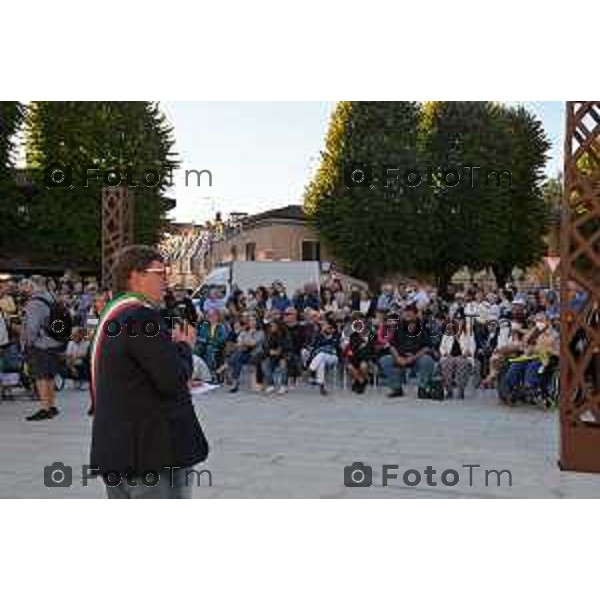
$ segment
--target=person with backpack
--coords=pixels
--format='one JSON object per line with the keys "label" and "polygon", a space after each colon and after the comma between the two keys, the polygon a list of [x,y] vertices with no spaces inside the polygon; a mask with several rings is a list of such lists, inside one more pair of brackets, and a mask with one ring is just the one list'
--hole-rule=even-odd
{"label": "person with backpack", "polygon": [[71,334],[72,324],[69,313],[63,305],[48,291],[45,278],[40,276],[33,276],[30,281],[32,294],[24,309],[24,318],[21,330],[21,343],[26,355],[31,375],[35,382],[37,393],[42,407],[34,413],[25,418],[29,421],[37,421],[50,419],[58,415],[59,411],[55,404],[55,398],[54,379],[60,367],[60,358],[64,350]]}

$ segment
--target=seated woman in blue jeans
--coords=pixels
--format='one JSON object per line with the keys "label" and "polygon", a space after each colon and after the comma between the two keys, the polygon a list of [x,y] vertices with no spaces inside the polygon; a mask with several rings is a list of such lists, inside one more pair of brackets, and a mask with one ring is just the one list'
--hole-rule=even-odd
{"label": "seated woman in blue jeans", "polygon": [[291,342],[289,334],[285,325],[277,320],[268,324],[264,346],[264,358],[262,362],[262,369],[267,384],[266,393],[271,393],[277,390],[279,394],[283,394],[287,392],[288,375],[288,358],[291,351]]}
{"label": "seated woman in blue jeans", "polygon": [[227,327],[220,320],[220,315],[218,310],[210,309],[207,314],[207,320],[199,324],[198,329],[196,346],[195,351],[204,361],[215,378],[223,366],[225,343],[226,344],[228,337]]}
{"label": "seated woman in blue jeans", "polygon": [[263,331],[257,329],[257,318],[253,315],[248,315],[242,329],[238,334],[235,349],[229,357],[229,365],[233,382],[230,392],[234,393],[238,391],[241,372],[244,365],[250,363],[257,363],[262,355],[265,336]]}

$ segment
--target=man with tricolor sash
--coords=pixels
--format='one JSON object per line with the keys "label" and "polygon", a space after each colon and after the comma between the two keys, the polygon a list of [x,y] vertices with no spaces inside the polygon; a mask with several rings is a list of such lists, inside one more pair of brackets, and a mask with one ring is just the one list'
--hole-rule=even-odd
{"label": "man with tricolor sash", "polygon": [[160,315],[160,303],[165,289],[166,269],[162,255],[152,247],[131,246],[122,250],[117,259],[114,273],[115,295],[102,313],[93,342],[90,367],[93,414],[91,457],[91,471],[103,477],[109,498],[182,498],[192,496],[186,470],[207,458],[208,445],[192,403],[189,386],[192,373],[192,350],[196,338],[195,327],[181,324],[171,329]]}

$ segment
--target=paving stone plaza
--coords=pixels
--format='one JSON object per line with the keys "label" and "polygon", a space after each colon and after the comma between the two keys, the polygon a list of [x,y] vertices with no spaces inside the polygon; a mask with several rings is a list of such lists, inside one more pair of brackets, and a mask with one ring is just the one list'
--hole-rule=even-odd
{"label": "paving stone plaza", "polygon": [[[600,498],[600,475],[559,472],[557,464],[559,434],[557,413],[524,407],[509,408],[498,404],[494,392],[470,392],[466,400],[441,401],[417,400],[411,388],[405,398],[388,399],[385,389],[369,389],[363,397],[339,389],[323,399],[314,388],[302,386],[283,396],[265,396],[246,390],[232,396],[221,389],[199,397],[195,403],[212,448],[210,458],[199,469],[211,470],[212,486],[205,472],[200,478],[200,486],[192,480],[195,498]],[[60,416],[50,421],[29,423],[22,418],[32,410],[31,400],[19,399],[0,402],[0,498],[104,498],[102,481],[92,479],[86,488],[81,483],[82,465],[88,462],[91,422],[86,415],[88,393],[67,389],[59,395]],[[58,461],[73,468],[72,488],[47,488],[44,484],[44,467]],[[372,468],[372,486],[348,488],[344,484],[344,467],[359,461]],[[414,485],[416,473],[408,473],[408,486],[403,479],[409,469],[421,472],[421,483]],[[398,465],[387,469],[387,486],[382,486],[382,465]],[[507,472],[499,476],[492,471],[510,470],[512,487]],[[437,471],[426,477],[427,466]]]}

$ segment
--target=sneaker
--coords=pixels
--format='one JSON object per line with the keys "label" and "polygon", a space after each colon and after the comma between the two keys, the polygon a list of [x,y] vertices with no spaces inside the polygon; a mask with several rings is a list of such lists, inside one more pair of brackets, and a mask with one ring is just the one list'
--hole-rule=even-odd
{"label": "sneaker", "polygon": [[277,392],[280,395],[286,394],[288,390],[286,386],[281,386]]}
{"label": "sneaker", "polygon": [[420,387],[418,389],[417,398],[420,399],[431,399],[431,396],[426,388]]}
{"label": "sneaker", "polygon": [[51,414],[52,418],[53,417],[59,414],[60,411],[59,410],[56,406],[52,406],[48,409]]}
{"label": "sneaker", "polygon": [[390,398],[402,397],[404,396],[404,392],[403,388],[398,388],[400,389],[393,390],[389,393],[388,393],[387,397]]}
{"label": "sneaker", "polygon": [[356,394],[364,394],[366,389],[369,382],[365,379],[364,381],[355,381],[352,385],[352,391]]}
{"label": "sneaker", "polygon": [[329,395],[328,394],[327,390],[326,390],[324,385],[322,383],[319,387],[319,389],[320,395],[325,396]]}
{"label": "sneaker", "polygon": [[269,386],[265,389],[265,393],[268,394],[273,394],[271,393],[275,392],[275,387],[273,386]]}
{"label": "sneaker", "polygon": [[53,418],[54,414],[49,410],[42,408],[33,414],[26,417],[26,421],[37,421],[49,419]]}
{"label": "sneaker", "polygon": [[229,388],[229,393],[236,393],[240,390],[239,389],[238,385],[234,385],[230,390]]}

